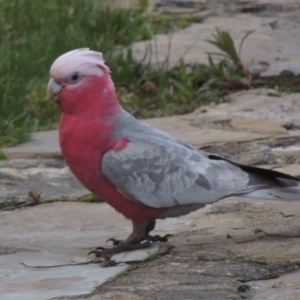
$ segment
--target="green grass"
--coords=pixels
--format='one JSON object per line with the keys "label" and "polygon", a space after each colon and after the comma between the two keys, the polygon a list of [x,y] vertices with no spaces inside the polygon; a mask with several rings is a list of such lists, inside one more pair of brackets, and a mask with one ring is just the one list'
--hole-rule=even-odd
{"label": "green grass", "polygon": [[79,202],[92,203],[96,203],[103,202],[100,198],[93,194],[89,194],[87,195],[82,197],[78,199]]}
{"label": "green grass", "polygon": [[7,157],[4,152],[0,150],[0,160],[6,160],[7,158]]}
{"label": "green grass", "polygon": [[161,256],[161,254],[157,253],[148,253],[148,255],[146,259],[145,258],[145,262],[151,262],[156,260],[160,258]]}
{"label": "green grass", "polygon": [[[0,147],[14,145],[28,139],[32,131],[56,128],[60,112],[46,98],[46,88],[49,68],[56,57],[69,50],[82,47],[87,47],[103,52],[106,60],[112,71],[113,79],[126,106],[131,112],[141,101],[138,91],[141,80],[158,76],[161,74],[154,74],[146,68],[134,62],[129,51],[127,57],[113,55],[114,50],[120,46],[127,46],[135,41],[148,39],[158,32],[167,32],[176,28],[186,27],[192,19],[186,15],[173,21],[170,17],[147,11],[148,1],[139,1],[139,8],[132,10],[124,10],[101,5],[101,1],[91,0],[45,0],[41,1],[25,0],[0,0],[0,37],[1,41],[0,56],[0,71],[2,75],[0,79]],[[150,106],[149,110],[154,109],[152,113],[144,113],[143,108],[138,115],[143,116],[165,115],[174,110],[171,105],[157,105],[162,97],[146,97],[146,103],[154,101],[154,105]],[[169,101],[171,97],[165,90],[163,93],[164,101]],[[159,82],[158,86],[161,90],[163,82]],[[166,82],[166,76],[161,80]],[[181,97],[178,101],[182,101]]]}
{"label": "green grass", "polygon": [[3,210],[9,208],[13,208],[14,206],[15,205],[9,202],[2,202],[0,199],[0,210]]}

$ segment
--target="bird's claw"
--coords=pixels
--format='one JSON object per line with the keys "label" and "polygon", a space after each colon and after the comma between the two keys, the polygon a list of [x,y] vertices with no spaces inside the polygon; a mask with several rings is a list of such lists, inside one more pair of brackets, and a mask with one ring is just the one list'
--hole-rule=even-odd
{"label": "bird's claw", "polygon": [[93,254],[95,254],[97,257],[96,253],[102,251],[106,251],[110,249],[102,247],[98,247],[88,253],[88,255]]}
{"label": "bird's claw", "polygon": [[[174,236],[171,234],[167,234],[164,236],[157,235],[153,236],[148,234],[144,238],[145,241],[152,242],[168,242],[168,239]],[[106,243],[111,241],[113,244],[113,246],[117,246],[124,242],[124,241],[113,238],[111,238],[107,240]]]}
{"label": "bird's claw", "polygon": [[166,234],[165,236],[161,236],[157,235],[154,236],[148,235],[145,237],[145,240],[153,242],[168,242],[168,240],[171,236],[172,237],[174,236],[171,234]]}
{"label": "bird's claw", "polygon": [[96,257],[101,257],[108,261],[110,260],[113,255],[121,252],[142,249],[150,247],[151,244],[148,242],[143,242],[145,243],[133,244],[125,243],[121,243],[116,246],[112,248],[108,249],[102,247],[98,247],[94,250],[88,253],[88,255],[91,254],[95,254]]}
{"label": "bird's claw", "polygon": [[117,246],[123,242],[122,240],[118,240],[114,238],[111,238],[107,240],[106,243],[110,241],[112,241],[113,245],[116,246]]}
{"label": "bird's claw", "polygon": [[109,261],[111,257],[114,254],[110,254],[109,251],[111,249],[106,249],[102,247],[98,247],[94,250],[89,252],[88,255],[93,254],[95,254],[96,257],[101,257],[108,261]]}

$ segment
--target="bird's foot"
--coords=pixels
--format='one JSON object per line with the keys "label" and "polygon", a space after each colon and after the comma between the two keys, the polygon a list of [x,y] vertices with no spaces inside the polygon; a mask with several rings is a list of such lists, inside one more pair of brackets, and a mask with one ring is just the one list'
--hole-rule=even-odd
{"label": "bird's foot", "polygon": [[133,223],[133,231],[131,235],[125,240],[120,240],[113,238],[108,239],[106,242],[112,241],[114,248],[107,248],[99,247],[89,253],[90,254],[94,253],[97,257],[101,257],[110,262],[110,259],[113,255],[121,252],[142,249],[150,247],[152,242],[167,242],[169,238],[174,235],[168,234],[164,236],[160,236],[158,235],[152,236],[149,234],[155,227],[155,219],[154,221],[141,223]]}
{"label": "bird's foot", "polygon": [[[149,242],[168,242],[168,239],[174,236],[171,234],[166,234],[165,236],[155,235],[154,236],[149,234],[148,234],[142,239]],[[107,240],[106,243],[108,242],[112,242],[114,246],[117,246],[123,242],[125,242],[124,241],[113,238],[111,238]]]}
{"label": "bird's foot", "polygon": [[168,239],[174,235],[170,234],[167,234],[164,236],[157,235],[153,236],[148,234],[148,235],[144,237],[144,240],[151,242],[168,242]]}
{"label": "bird's foot", "polygon": [[112,248],[108,248],[98,247],[94,250],[88,253],[88,255],[93,254],[97,257],[101,257],[108,261],[110,260],[113,255],[121,252],[142,249],[150,247],[151,244],[149,242],[134,244],[127,243],[113,239],[113,242],[115,246],[115,241],[120,242],[116,246]]}

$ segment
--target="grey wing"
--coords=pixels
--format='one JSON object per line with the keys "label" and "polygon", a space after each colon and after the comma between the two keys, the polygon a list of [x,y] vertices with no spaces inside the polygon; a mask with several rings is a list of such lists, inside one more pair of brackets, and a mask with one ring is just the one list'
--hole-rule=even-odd
{"label": "grey wing", "polygon": [[223,160],[210,160],[207,154],[188,147],[173,140],[164,139],[151,137],[148,141],[146,139],[129,142],[126,148],[121,151],[109,151],[104,154],[101,166],[104,174],[118,189],[123,194],[132,200],[154,208],[169,207],[188,204],[204,204],[211,203],[217,200],[230,195],[238,194],[242,191],[247,190],[247,185],[249,181],[248,174],[235,165]]}

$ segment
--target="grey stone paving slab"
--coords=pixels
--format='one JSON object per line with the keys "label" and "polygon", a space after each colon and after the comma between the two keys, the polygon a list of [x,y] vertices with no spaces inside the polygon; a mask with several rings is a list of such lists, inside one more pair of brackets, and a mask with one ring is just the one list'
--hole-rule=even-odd
{"label": "grey stone paving slab", "polygon": [[40,205],[30,208],[14,211],[0,211],[0,241],[2,246],[28,249],[35,250],[51,250],[84,247],[91,249],[100,245],[104,245],[106,240],[111,237],[120,237],[125,236],[130,233],[131,228],[129,223],[119,214],[115,212],[111,207],[105,204],[75,203],[53,203]]}
{"label": "grey stone paving slab", "polygon": [[[184,58],[185,63],[196,64],[208,64],[207,52],[215,52],[218,50],[204,40],[212,39],[212,36],[215,32],[216,27],[229,32],[233,39],[236,45],[238,45],[245,33],[251,30],[255,31],[245,41],[241,55],[244,63],[248,64],[252,62],[256,62],[253,66],[257,66],[257,62],[264,62],[270,64],[285,61],[293,61],[299,57],[300,41],[300,24],[275,18],[263,18],[248,14],[225,17],[210,17],[200,24],[193,24],[189,27],[185,29],[177,31],[169,35],[157,35],[150,41],[143,41],[134,43],[132,49],[136,60],[141,61],[147,48],[151,50],[149,60],[153,66],[159,66],[168,60],[168,66],[171,67],[177,64],[180,58]],[[271,26],[275,21],[277,25],[276,30]]]}
{"label": "grey stone paving slab", "polygon": [[[123,239],[131,233],[131,223],[105,203],[77,203],[59,202],[57,203],[43,204],[31,208],[27,208],[13,211],[0,211],[0,245],[11,248],[17,248],[40,251],[42,250],[53,251],[60,249],[68,250],[69,249],[85,248],[90,250],[101,245],[105,245],[107,239],[112,237],[120,239]],[[166,234],[170,231],[177,232],[189,227],[193,221],[210,209],[209,205],[204,209],[200,210],[182,218],[177,218],[165,220],[158,220],[156,228],[159,234]],[[79,256],[89,250],[82,250],[80,255],[77,252],[71,255]]]}
{"label": "grey stone paving slab", "polygon": [[296,59],[288,61],[275,62],[266,70],[262,72],[261,71],[261,76],[264,77],[280,76],[282,72],[287,71],[288,71],[297,76],[300,74],[300,60],[296,58]]}
{"label": "grey stone paving slab", "polygon": [[263,119],[275,120],[283,122],[298,122],[300,118],[300,93],[285,94],[281,94],[271,90],[252,90],[244,92],[239,92],[228,97],[228,102],[220,105],[216,111],[220,114],[225,114],[231,116],[237,116],[246,118],[250,118],[255,115],[256,118]]}
{"label": "grey stone paving slab", "polygon": [[[105,203],[95,204],[72,203],[54,203],[41,205],[31,208],[5,212],[0,211],[0,246],[17,253],[0,255],[0,299],[11,300],[40,300],[63,296],[81,295],[90,293],[98,286],[108,279],[115,276],[127,268],[126,264],[119,264],[114,267],[103,267],[92,262],[93,255],[87,256],[88,252],[96,247],[101,245],[105,246],[105,242],[109,237],[124,238],[128,236],[131,230],[130,222],[126,220]],[[126,261],[142,261],[150,255],[160,251],[160,245],[154,243],[151,248],[116,255],[111,258],[119,263]],[[167,221],[161,221],[157,228],[162,228],[161,233],[170,230],[179,231],[190,226],[190,216],[189,218],[175,221],[166,226],[162,225]]]}
{"label": "grey stone paving slab", "polygon": [[[251,90],[238,92],[228,96],[226,102],[216,106],[204,106],[196,110],[191,114],[184,116],[185,120],[190,120],[190,124],[198,124],[201,129],[202,122],[205,128],[205,120],[211,118],[211,123],[215,120],[230,120],[230,128],[223,123],[224,127],[220,121],[220,128],[250,132],[258,132],[271,135],[282,134],[297,134],[296,130],[300,127],[300,94],[296,93],[288,94],[280,93],[274,90],[266,89],[253,89]],[[287,128],[292,130],[286,130]]]}
{"label": "grey stone paving slab", "polygon": [[254,290],[252,300],[262,300],[260,299],[269,300],[296,300],[300,299],[300,271],[284,275],[279,278],[261,281],[253,281],[248,285]]}
{"label": "grey stone paving slab", "polygon": [[34,159],[42,157],[44,158],[46,157],[53,158],[61,157],[61,153],[58,140],[58,130],[50,130],[52,131],[40,132],[36,132],[32,134],[30,141],[24,143],[18,146],[9,148],[4,148],[1,150],[9,156],[7,157],[30,158],[34,158]]}
{"label": "grey stone paving slab", "polygon": [[[45,252],[32,252],[30,253],[20,253],[0,256],[0,298],[7,300],[42,300],[51,299],[55,297],[63,295],[70,296],[87,294],[93,292],[96,286],[115,276],[126,269],[127,265],[120,265],[113,267],[106,268],[102,267],[98,264],[63,265],[68,262],[59,260],[54,256],[42,259],[38,257],[45,256]],[[29,268],[23,264],[25,263],[34,266]]]}
{"label": "grey stone paving slab", "polygon": [[199,128],[214,128],[218,129],[235,131],[242,132],[247,132],[258,133],[267,135],[271,136],[278,135],[288,135],[289,133],[284,126],[286,122],[275,121],[271,120],[254,118],[245,118],[227,115],[223,114],[218,116],[213,114],[214,112],[212,109],[211,113],[207,114],[206,115],[202,113],[195,118],[195,114],[191,114],[191,116],[186,116],[185,119],[190,120],[190,124],[195,126]]}
{"label": "grey stone paving slab", "polygon": [[[0,177],[1,181],[0,190],[0,202],[10,202],[16,204],[30,201],[28,194],[31,191],[37,194],[41,194],[41,201],[47,199],[76,200],[89,193],[77,180],[66,165],[63,159],[60,158],[56,159],[41,158],[39,159],[20,159],[0,160]],[[35,147],[32,147],[29,154],[34,152]],[[42,144],[44,140],[39,141]],[[50,155],[51,148],[48,153]]]}

